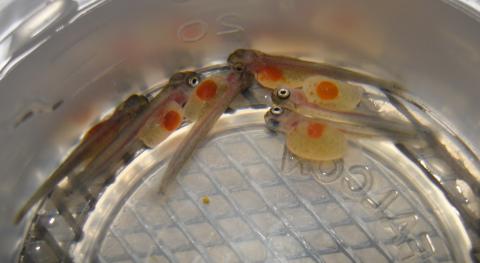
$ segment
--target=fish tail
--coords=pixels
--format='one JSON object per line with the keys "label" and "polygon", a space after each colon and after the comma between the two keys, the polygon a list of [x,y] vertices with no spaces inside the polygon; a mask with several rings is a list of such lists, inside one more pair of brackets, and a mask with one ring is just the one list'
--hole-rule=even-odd
{"label": "fish tail", "polygon": [[145,149],[147,147],[139,140],[135,139],[127,144],[124,148],[120,149],[116,154],[116,155],[106,160],[100,164],[94,167],[86,167],[84,171],[80,174],[74,176],[72,179],[73,184],[88,187],[91,181],[95,180],[101,177],[107,180],[113,176],[115,176],[116,172],[123,167],[125,167],[141,149]]}
{"label": "fish tail", "polygon": [[425,132],[425,129],[421,130],[415,127],[411,123],[406,122],[387,120],[379,116],[360,114],[362,113],[344,113],[321,109],[310,109],[306,107],[298,108],[299,113],[303,114],[309,118],[326,122],[343,130],[352,134],[359,133],[357,135],[379,137],[377,136],[402,139],[418,139],[420,133]]}
{"label": "fish tail", "polygon": [[50,192],[54,187],[68,175],[64,173],[55,173],[47,179],[22,206],[18,211],[15,216],[13,220],[13,224],[18,224],[24,217],[28,212],[39,200]]}

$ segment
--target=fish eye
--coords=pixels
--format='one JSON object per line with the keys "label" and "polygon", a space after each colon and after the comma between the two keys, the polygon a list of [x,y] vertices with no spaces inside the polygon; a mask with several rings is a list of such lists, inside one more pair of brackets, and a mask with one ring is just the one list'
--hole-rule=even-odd
{"label": "fish eye", "polygon": [[243,72],[245,68],[243,64],[241,63],[236,63],[233,65],[233,69],[238,72]]}
{"label": "fish eye", "polygon": [[282,108],[278,106],[275,106],[271,108],[270,111],[273,115],[277,115],[277,116],[282,114],[284,112],[283,108]]}
{"label": "fish eye", "polygon": [[281,88],[276,91],[276,96],[281,99],[287,99],[289,98],[291,93],[290,92],[288,89],[284,88]]}
{"label": "fish eye", "polygon": [[200,83],[200,79],[196,76],[193,76],[188,79],[188,84],[193,87],[195,87]]}

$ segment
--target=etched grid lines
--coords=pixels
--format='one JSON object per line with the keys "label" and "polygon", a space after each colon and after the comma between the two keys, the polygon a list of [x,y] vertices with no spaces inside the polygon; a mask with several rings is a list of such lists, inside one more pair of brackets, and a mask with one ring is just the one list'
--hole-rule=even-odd
{"label": "etched grid lines", "polygon": [[[122,260],[139,262],[141,255],[129,247],[127,240],[130,233],[145,233],[152,241],[148,254],[164,255],[166,261],[198,260],[208,262],[231,262],[240,260],[244,262],[284,262],[292,260],[312,260],[316,262],[332,262],[332,260],[343,260],[357,262],[373,259],[381,259],[386,262],[393,262],[397,261],[387,247],[391,243],[384,240],[378,241],[370,230],[368,224],[373,222],[358,215],[342,202],[344,198],[334,189],[329,189],[315,181],[312,177],[302,177],[284,178],[275,163],[281,159],[281,155],[271,156],[272,152],[264,151],[263,144],[277,145],[282,143],[276,136],[266,134],[262,129],[237,132],[216,138],[197,151],[192,161],[176,179],[178,189],[167,202],[160,204],[172,222],[159,224],[152,223],[152,216],[146,221],[146,211],[155,212],[149,202],[155,202],[155,199],[141,202],[141,207],[132,206],[137,202],[128,200],[123,209],[132,213],[141,226],[123,231],[111,228],[110,233],[116,238],[127,255],[120,257],[106,257],[102,255],[99,259],[103,262],[118,262]],[[143,198],[141,194],[156,189],[151,183],[152,178],[162,175],[161,169],[145,181],[129,199]],[[164,243],[150,231],[175,230],[170,236],[182,236],[182,242]],[[320,212],[327,207],[334,207],[339,220],[331,221],[330,217]],[[360,238],[352,243],[345,240],[345,233],[353,232],[359,233]],[[208,205],[200,202],[202,195],[208,195],[212,200]],[[190,212],[184,216],[182,208],[186,209]],[[234,152],[236,146],[241,152]],[[189,211],[194,208],[199,212]]]}

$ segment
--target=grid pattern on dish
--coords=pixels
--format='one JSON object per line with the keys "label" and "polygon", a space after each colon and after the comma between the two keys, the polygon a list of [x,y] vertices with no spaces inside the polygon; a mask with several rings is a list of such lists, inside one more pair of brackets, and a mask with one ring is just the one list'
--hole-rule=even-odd
{"label": "grid pattern on dish", "polygon": [[[241,129],[215,137],[197,151],[165,195],[159,195],[156,191],[164,169],[159,169],[144,181],[127,201],[117,215],[102,243],[98,258],[100,262],[392,262],[396,261],[425,262],[452,262],[450,252],[436,221],[430,213],[406,187],[399,183],[394,173],[375,163],[375,158],[359,148],[351,147],[338,172],[339,179],[327,183],[312,175],[306,175],[297,163],[290,167],[281,164],[284,149],[282,136],[267,133],[262,129]],[[345,191],[345,181],[340,177],[354,173],[360,167],[370,169],[372,181],[367,196],[373,200],[395,192],[395,197],[383,212],[371,211],[363,204],[367,199],[353,196]],[[202,201],[206,195],[210,199],[208,205]],[[408,223],[413,218],[415,223]]]}

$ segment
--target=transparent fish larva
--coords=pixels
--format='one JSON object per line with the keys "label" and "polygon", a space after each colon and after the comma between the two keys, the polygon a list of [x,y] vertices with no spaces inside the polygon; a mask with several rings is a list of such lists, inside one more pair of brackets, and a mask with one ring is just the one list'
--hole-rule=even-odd
{"label": "transparent fish larva", "polygon": [[[35,203],[51,191],[65,176],[70,176],[77,181],[85,182],[107,170],[117,166],[124,156],[142,146],[139,140],[148,145],[152,146],[166,138],[169,133],[165,132],[158,134],[159,138],[154,138],[154,132],[149,132],[149,128],[157,129],[152,120],[158,120],[158,113],[164,112],[165,106],[170,103],[185,104],[193,87],[189,84],[189,80],[198,76],[196,72],[180,72],[172,75],[166,87],[149,102],[145,96],[132,95],[123,103],[119,105],[111,117],[92,128],[73,152],[37,190],[24,204],[19,210],[14,218],[14,222],[18,223]],[[175,118],[170,113],[169,122],[174,123]],[[175,110],[175,105],[170,108]]]}
{"label": "transparent fish larva", "polygon": [[[254,50],[238,50],[229,55],[228,62],[232,65],[240,68],[244,68],[254,73],[257,82],[264,87],[270,89],[286,88],[293,89],[302,89],[309,102],[331,110],[348,111],[354,110],[360,102],[363,93],[363,89],[357,85],[350,84],[344,77],[344,71],[350,71],[324,64],[305,61],[289,57],[275,56],[270,55]],[[369,80],[369,77],[358,74],[357,79]]]}
{"label": "transparent fish larva", "polygon": [[[161,100],[159,99],[155,108],[152,108],[149,114],[140,126],[140,130],[138,132],[138,137],[148,148],[154,148],[171,135],[176,130],[180,127],[185,117],[185,112],[186,104],[192,99],[194,91],[198,84],[200,83],[201,75],[195,72],[180,72],[171,77],[169,89],[162,92],[158,95]],[[162,94],[165,94],[162,99]]]}
{"label": "transparent fish larva", "polygon": [[300,115],[307,119],[320,122],[325,123],[350,134],[357,136],[370,138],[383,139],[387,138],[396,141],[409,141],[418,140],[420,134],[428,133],[428,131],[420,127],[416,127],[406,121],[401,121],[388,119],[378,115],[361,113],[356,110],[348,111],[334,110],[321,107],[316,104],[309,102],[304,92],[300,89],[278,88],[272,92],[272,101],[277,105],[286,111]]}
{"label": "transparent fish larva", "polygon": [[17,212],[13,220],[15,224],[19,223],[30,209],[43,197],[47,194],[59,183],[68,176],[70,176],[78,170],[85,170],[114,142],[121,132],[124,129],[148,107],[148,101],[145,96],[137,95],[132,95],[123,102],[119,104],[111,116],[92,127],[85,135],[81,142],[51,175],[42,183]]}
{"label": "transparent fish larva", "polygon": [[263,86],[270,89],[274,89],[282,86],[290,88],[301,88],[307,78],[315,76],[323,76],[341,81],[361,83],[382,88],[390,91],[396,94],[405,91],[396,83],[377,78],[367,74],[325,63],[308,61],[286,56],[272,55],[251,49],[237,49],[229,55],[227,62],[232,68],[245,70],[254,74],[257,81]]}
{"label": "transparent fish larva", "polygon": [[[165,191],[167,187],[179,171],[182,166],[188,159],[197,146],[207,135],[217,120],[225,111],[236,96],[241,92],[251,86],[253,77],[247,72],[240,72],[229,69],[204,79],[196,88],[186,105],[185,114],[187,118],[196,120],[186,136],[178,146],[168,164],[161,184],[159,188],[160,192]],[[196,109],[199,113],[195,114]]]}
{"label": "transparent fish larva", "polygon": [[214,104],[217,99],[225,92],[227,84],[224,77],[213,75],[201,80],[198,78],[192,78],[188,80],[193,89],[188,95],[189,96],[186,103],[182,106],[173,100],[167,103],[164,109],[162,109],[151,118],[141,130],[139,136],[146,146],[153,148],[164,140],[177,129],[179,128],[184,118],[190,122],[194,122],[207,112]]}

